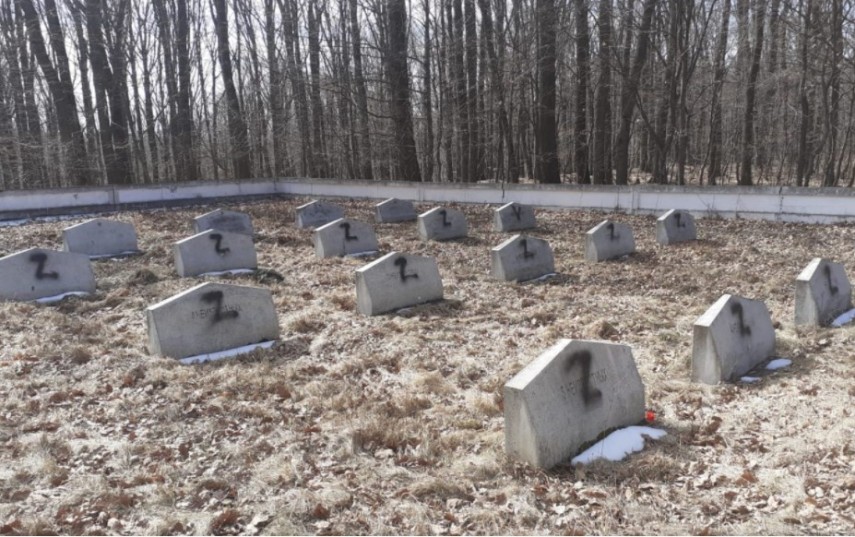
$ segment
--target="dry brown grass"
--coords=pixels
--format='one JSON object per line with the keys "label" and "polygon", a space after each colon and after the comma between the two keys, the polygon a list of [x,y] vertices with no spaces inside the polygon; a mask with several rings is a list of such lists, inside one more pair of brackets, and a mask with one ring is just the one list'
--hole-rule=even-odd
{"label": "dry brown grass", "polygon": [[[582,234],[605,216],[583,211],[540,211],[536,235],[551,241],[560,275],[542,283],[506,284],[489,279],[489,248],[506,238],[490,230],[491,208],[465,205],[472,237],[447,243],[422,243],[413,224],[378,225],[381,247],[437,257],[447,300],[380,317],[366,318],[355,312],[354,270],[371,259],[315,259],[309,234],[290,225],[299,200],[230,205],[253,215],[261,273],[222,279],[272,289],[283,337],[278,346],[233,360],[190,367],[147,354],[143,308],[201,282],[199,278],[178,279],[172,266],[171,244],[191,233],[191,217],[210,208],[119,214],[137,226],[143,255],[95,262],[98,293],[50,305],[0,303],[0,534],[60,533],[91,534],[340,534],[554,534],[617,533],[786,534],[855,532],[855,424],[850,403],[855,394],[855,329],[797,329],[792,325],[793,279],[814,255],[835,258],[855,273],[855,228],[700,219],[701,242],[667,248],[654,244],[653,217],[614,216],[634,226],[640,254],[621,261],[595,265],[583,263]],[[518,370],[561,337],[606,339],[631,345],[658,424],[670,434],[624,462],[542,471],[506,459],[503,446],[502,386]],[[700,386],[689,382],[692,322],[725,291],[765,300],[777,325],[779,354],[794,359],[793,367],[768,375],[759,385]],[[0,255],[32,246],[60,247],[61,228],[83,219],[0,228]],[[371,222],[371,202],[348,202],[348,216]]]}

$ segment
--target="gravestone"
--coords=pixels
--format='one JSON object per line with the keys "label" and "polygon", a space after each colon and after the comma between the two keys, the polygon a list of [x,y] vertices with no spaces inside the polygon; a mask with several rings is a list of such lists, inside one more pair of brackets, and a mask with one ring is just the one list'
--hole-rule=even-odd
{"label": "gravestone", "polygon": [[644,387],[629,346],[598,341],[563,339],[539,356],[504,385],[505,450],[509,456],[541,468],[550,468],[562,462],[568,462],[587,443],[594,441],[603,433],[612,429],[637,424],[645,418],[645,398]]}
{"label": "gravestone", "polygon": [[511,202],[500,207],[494,210],[494,230],[498,232],[507,232],[516,231],[534,228],[536,223],[534,208],[530,206],[521,204],[515,202]]}
{"label": "gravestone", "polygon": [[253,236],[254,232],[250,215],[242,212],[217,209],[199,216],[194,219],[194,227],[197,234],[209,230],[214,230],[225,231],[233,233],[239,233]]}
{"label": "gravestone", "polygon": [[685,211],[671,209],[659,217],[656,222],[656,239],[659,244],[664,245],[697,240],[697,233],[694,218],[691,214]]}
{"label": "gravestone", "polygon": [[135,254],[139,252],[137,244],[137,235],[132,224],[125,222],[100,218],[95,218],[79,224],[63,229],[63,249],[68,252],[85,254],[91,258],[106,257]]}
{"label": "gravestone", "polygon": [[694,323],[693,334],[692,365],[692,381],[710,384],[737,380],[743,375],[774,354],[775,348],[775,332],[768,309],[763,302],[726,294],[715,303]]}
{"label": "gravestone", "polygon": [[0,258],[0,299],[26,301],[61,295],[67,293],[94,293],[96,285],[89,256],[85,254],[37,248],[31,248]]}
{"label": "gravestone", "polygon": [[262,288],[207,282],[194,287],[147,308],[146,313],[149,341],[149,349],[151,353],[179,359],[206,354],[277,339],[279,335],[279,323],[270,291]]}
{"label": "gravestone", "polygon": [[795,325],[804,325],[827,326],[839,315],[851,309],[852,288],[842,264],[815,257],[796,279],[795,294]]}
{"label": "gravestone", "polygon": [[391,198],[375,205],[375,220],[379,223],[392,223],[417,220],[417,215],[413,203],[409,201],[395,198]]}
{"label": "gravestone", "polygon": [[508,281],[524,281],[539,278],[545,275],[555,273],[553,251],[547,241],[522,235],[515,235],[491,250],[491,276],[498,279]]}
{"label": "gravestone", "polygon": [[631,227],[626,224],[612,222],[606,219],[585,234],[585,256],[587,261],[598,262],[616,258],[635,252],[635,242]]}
{"label": "gravestone", "polygon": [[379,248],[377,239],[373,229],[369,224],[346,219],[339,219],[315,229],[313,236],[315,252],[318,257],[323,258],[376,252]]}
{"label": "gravestone", "polygon": [[182,277],[196,276],[205,273],[244,269],[253,270],[257,268],[257,257],[252,237],[244,234],[217,230],[209,230],[178,241],[174,245],[174,259],[177,272]]}
{"label": "gravestone", "polygon": [[360,313],[367,315],[375,315],[443,298],[443,287],[437,264],[434,258],[392,252],[356,270],[357,308]]}
{"label": "gravestone", "polygon": [[296,226],[299,228],[306,228],[310,229],[319,227],[333,221],[344,217],[344,210],[340,206],[323,201],[316,200],[300,206],[296,209]]}
{"label": "gravestone", "polygon": [[434,240],[439,241],[452,239],[466,237],[468,233],[468,226],[465,214],[458,210],[440,207],[436,207],[418,216],[418,232],[422,240]]}

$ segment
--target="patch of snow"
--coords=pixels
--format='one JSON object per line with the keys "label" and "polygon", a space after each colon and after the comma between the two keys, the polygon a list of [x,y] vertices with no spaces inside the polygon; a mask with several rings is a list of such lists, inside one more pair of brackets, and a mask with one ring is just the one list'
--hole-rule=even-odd
{"label": "patch of snow", "polygon": [[740,378],[740,381],[744,383],[755,383],[760,381],[762,379],[759,377],[748,376],[744,376]]}
{"label": "patch of snow", "polygon": [[73,291],[60,294],[36,299],[35,301],[42,304],[48,304],[58,302],[69,296],[88,296],[90,293]]}
{"label": "patch of snow", "polygon": [[218,276],[226,274],[242,274],[253,273],[257,271],[253,269],[229,269],[231,270],[209,272],[200,274],[199,276]]}
{"label": "patch of snow", "polygon": [[855,309],[852,309],[836,317],[831,324],[832,327],[840,327],[851,322],[855,319]]}
{"label": "patch of snow", "polygon": [[645,436],[655,439],[659,439],[666,435],[666,431],[646,426],[630,426],[615,431],[580,454],[572,459],[572,464],[588,464],[602,458],[611,461],[618,461],[623,459],[631,453],[641,451],[645,444]]}
{"label": "patch of snow", "polygon": [[364,257],[370,256],[378,253],[377,249],[372,251],[361,252],[348,254],[347,255],[346,257],[351,257],[355,258]]}
{"label": "patch of snow", "polygon": [[233,357],[250,352],[258,348],[270,348],[276,341],[266,341],[260,343],[252,344],[207,354],[197,355],[180,359],[179,362],[186,365],[220,360]]}
{"label": "patch of snow", "polygon": [[552,277],[557,276],[557,273],[549,273],[537,278],[536,278],[530,281],[544,281]]}
{"label": "patch of snow", "polygon": [[112,254],[105,254],[91,255],[88,257],[92,260],[104,259],[109,258],[114,258],[114,260],[120,260],[119,258],[141,254],[142,252],[138,250],[130,250],[118,253]]}
{"label": "patch of snow", "polygon": [[787,367],[791,365],[792,361],[788,359],[782,358],[778,358],[769,362],[766,366],[766,370],[775,370]]}

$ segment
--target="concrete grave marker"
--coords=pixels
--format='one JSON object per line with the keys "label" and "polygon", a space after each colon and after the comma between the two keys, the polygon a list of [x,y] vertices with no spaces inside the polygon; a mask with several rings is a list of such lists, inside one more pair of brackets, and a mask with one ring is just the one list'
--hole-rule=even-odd
{"label": "concrete grave marker", "polygon": [[89,256],[85,254],[59,251],[37,248],[31,248],[0,258],[0,299],[26,301],[61,295],[68,293],[94,293],[96,284]]}
{"label": "concrete grave marker", "polygon": [[373,229],[369,224],[346,219],[339,219],[315,229],[313,236],[314,247],[316,255],[321,258],[330,257],[338,257],[348,255],[376,252],[379,248],[377,239]]}
{"label": "concrete grave marker", "polygon": [[631,227],[626,224],[612,222],[606,219],[585,234],[585,256],[588,261],[597,262],[612,259],[635,252],[635,242]]}
{"label": "concrete grave marker", "polygon": [[515,235],[491,250],[491,276],[498,279],[508,281],[524,281],[542,277],[555,272],[553,251],[547,241],[522,235]]}
{"label": "concrete grave marker", "polygon": [[437,264],[434,258],[392,252],[356,270],[357,308],[360,313],[367,315],[375,315],[443,298],[443,287]]}
{"label": "concrete grave marker", "polygon": [[539,356],[504,385],[505,450],[509,456],[536,466],[548,469],[562,462],[569,462],[584,444],[596,440],[599,435],[611,429],[637,424],[645,418],[645,392],[630,347],[606,342],[563,339]]}
{"label": "concrete grave marker", "polygon": [[691,214],[685,211],[671,209],[658,218],[656,224],[656,239],[659,244],[666,245],[682,242],[697,240],[697,233],[694,218]]}
{"label": "concrete grave marker", "polygon": [[323,201],[316,200],[300,206],[296,209],[296,226],[299,228],[317,228],[330,222],[344,217],[344,211],[340,206]]}
{"label": "concrete grave marker", "polygon": [[217,209],[199,216],[194,219],[194,227],[197,234],[209,230],[214,230],[225,231],[233,233],[239,233],[253,236],[254,232],[250,215],[245,213],[219,209]]}
{"label": "concrete grave marker", "polygon": [[796,279],[795,294],[795,325],[804,325],[827,326],[839,315],[851,309],[852,288],[842,264],[815,257]]}
{"label": "concrete grave marker", "polygon": [[244,269],[253,270],[257,268],[257,257],[252,238],[248,235],[217,230],[209,230],[178,241],[174,245],[174,256],[176,269],[180,277],[196,276],[205,273]]}
{"label": "concrete grave marker", "polygon": [[736,380],[762,362],[773,355],[775,350],[775,332],[768,309],[762,301],[752,300],[733,295],[725,294],[716,302],[694,323],[693,334],[692,367],[692,381],[712,384]]}
{"label": "concrete grave marker", "polygon": [[391,198],[375,205],[375,220],[379,223],[391,223],[409,221],[417,220],[417,214],[412,202],[395,198]]}
{"label": "concrete grave marker", "polygon": [[418,232],[422,240],[434,240],[439,241],[452,239],[466,237],[468,233],[468,226],[465,214],[458,210],[440,207],[436,207],[418,216]]}
{"label": "concrete grave marker", "polygon": [[270,291],[262,288],[207,282],[194,287],[147,308],[146,315],[149,339],[149,349],[151,353],[181,359],[277,339],[279,335],[279,323]]}
{"label": "concrete grave marker", "polygon": [[137,244],[137,235],[132,224],[125,222],[100,218],[95,218],[76,225],[63,229],[63,249],[68,252],[81,253],[93,258],[135,254],[139,252]]}
{"label": "concrete grave marker", "polygon": [[530,206],[521,204],[515,202],[511,202],[500,207],[494,210],[494,230],[498,232],[506,232],[524,230],[536,227],[536,222],[534,208]]}

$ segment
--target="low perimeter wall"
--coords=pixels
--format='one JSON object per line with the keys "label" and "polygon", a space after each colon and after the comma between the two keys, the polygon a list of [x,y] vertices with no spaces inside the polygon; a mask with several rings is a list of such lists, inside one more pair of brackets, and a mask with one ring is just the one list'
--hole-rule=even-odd
{"label": "low perimeter wall", "polygon": [[383,199],[394,197],[420,202],[442,203],[447,202],[489,204],[500,204],[512,201],[547,208],[584,209],[635,214],[658,214],[673,208],[690,211],[697,217],[712,216],[794,222],[826,223],[855,222],[855,190],[838,188],[826,189],[779,187],[689,187],[646,185],[614,186],[420,183],[283,178],[243,181],[182,183],[135,186],[120,186],[0,192],[0,221],[54,215],[201,204],[285,196],[289,197]]}

